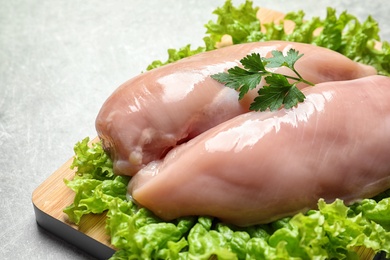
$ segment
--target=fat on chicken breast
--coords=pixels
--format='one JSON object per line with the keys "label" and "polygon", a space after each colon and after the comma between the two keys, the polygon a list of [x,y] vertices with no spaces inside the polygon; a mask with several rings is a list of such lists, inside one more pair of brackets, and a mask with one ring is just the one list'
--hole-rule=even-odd
{"label": "fat on chicken breast", "polygon": [[272,112],[249,112],[235,117],[214,127],[170,151],[163,160],[151,162],[131,179],[127,191],[137,203],[151,210],[158,216],[165,220],[170,220],[181,216],[196,215],[209,215],[239,226],[267,223],[286,216],[316,208],[317,201],[322,198],[329,202],[338,198],[350,203],[379,194],[390,187],[390,78],[383,76],[370,76],[354,80],[322,83],[303,89],[307,100],[290,109],[282,109]]}
{"label": "fat on chicken breast", "polygon": [[[114,173],[125,175],[133,175],[151,161],[161,159],[172,148],[225,121],[248,111],[249,105],[253,100],[254,91],[239,102],[237,92],[212,79],[210,75],[225,71],[239,64],[239,60],[251,53],[257,52],[264,57],[269,57],[272,50],[278,50],[286,52],[292,48],[298,50],[303,56],[296,64],[296,68],[304,78],[314,83],[318,83],[333,80],[346,80],[376,74],[375,69],[352,61],[342,55],[327,49],[306,44],[278,41],[271,42],[260,42],[236,45],[196,55],[179,61],[144,73],[122,84],[104,103],[96,119],[96,130],[105,150],[110,154],[114,164]],[[279,68],[279,71],[289,73],[286,68]]]}

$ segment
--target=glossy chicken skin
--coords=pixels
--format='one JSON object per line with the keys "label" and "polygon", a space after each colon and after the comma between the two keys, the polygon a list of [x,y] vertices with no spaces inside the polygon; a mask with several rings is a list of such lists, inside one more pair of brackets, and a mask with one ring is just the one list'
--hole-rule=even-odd
{"label": "glossy chicken skin", "polygon": [[106,151],[110,153],[114,163],[114,170],[116,174],[133,175],[148,163],[161,158],[173,147],[180,143],[188,140],[212,127],[238,115],[246,112],[254,97],[250,95],[239,103],[237,91],[225,87],[209,76],[237,65],[239,60],[250,53],[257,52],[264,56],[270,56],[270,51],[277,49],[286,52],[293,47],[304,55],[296,64],[297,69],[303,77],[314,83],[335,80],[351,79],[377,73],[373,68],[356,63],[337,53],[323,48],[304,44],[284,42],[265,42],[236,45],[197,55],[182,60],[142,74],[128,81],[119,87],[107,100],[102,107],[96,119],[96,129]]}
{"label": "glossy chicken skin", "polygon": [[189,215],[211,215],[228,222],[242,226],[268,222],[316,207],[319,198],[323,198],[330,202],[339,197],[349,203],[378,194],[390,187],[390,78],[382,76],[370,76],[356,80],[324,83],[303,90],[307,97],[304,102],[289,110],[283,109],[273,112],[251,112],[238,116],[215,127],[170,151],[162,161],[152,162],[131,179],[128,190],[135,201],[151,210],[157,215],[166,220]]}

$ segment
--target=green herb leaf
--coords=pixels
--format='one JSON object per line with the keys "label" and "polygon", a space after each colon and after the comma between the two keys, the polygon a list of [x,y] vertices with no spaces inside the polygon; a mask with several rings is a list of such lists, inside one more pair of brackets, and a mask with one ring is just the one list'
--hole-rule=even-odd
{"label": "green herb leaf", "polygon": [[267,62],[266,61],[264,65],[264,61],[263,61],[258,53],[254,53],[247,55],[247,56],[240,60],[241,64],[243,65],[245,69],[251,72],[254,72],[265,71],[265,64],[267,64]]}
{"label": "green herb leaf", "polygon": [[283,101],[284,107],[287,109],[289,109],[295,106],[300,102],[303,102],[305,98],[305,95],[297,88],[295,84],[293,84],[290,88],[288,92],[287,92]]}
{"label": "green herb leaf", "polygon": [[239,99],[242,99],[248,91],[256,88],[261,81],[262,77],[269,74],[265,69],[264,63],[261,59],[259,54],[255,53],[248,55],[239,61],[245,67],[243,68],[236,66],[230,69],[226,72],[211,75],[212,78],[224,84],[228,87],[232,88],[239,91]]}
{"label": "green herb leaf", "polygon": [[[272,57],[262,59],[258,53],[249,54],[240,61],[244,68],[236,66],[228,70],[227,73],[212,74],[212,78],[224,84],[228,87],[235,89],[239,91],[239,99],[242,99],[248,91],[256,88],[264,76],[267,85],[259,89],[258,94],[259,96],[255,98],[249,109],[256,111],[264,111],[269,108],[271,111],[276,110],[283,106],[288,109],[304,101],[305,97],[303,93],[296,87],[296,83],[303,82],[313,86],[313,84],[303,79],[295,69],[294,66],[298,59],[304,55],[293,49],[290,49],[285,56],[281,51],[271,51]],[[293,71],[297,76],[295,77],[284,75],[266,70],[266,67],[282,67],[286,67]],[[292,84],[287,79],[296,80]]]}
{"label": "green herb leaf", "polygon": [[260,82],[263,74],[257,73],[253,73],[245,70],[239,67],[235,67],[228,70],[228,73],[220,73],[212,75],[211,77],[216,80],[224,84],[228,87],[235,89],[239,91],[239,99],[242,99],[247,92],[252,89],[255,89]]}
{"label": "green herb leaf", "polygon": [[293,69],[296,61],[304,55],[302,54],[299,55],[299,52],[293,49],[290,49],[287,53],[285,57],[282,52],[277,50],[272,51],[271,54],[274,56],[269,58],[264,58],[264,60],[268,62],[266,66],[266,67],[271,68],[280,67],[284,66]]}
{"label": "green herb leaf", "polygon": [[271,85],[260,88],[258,92],[259,96],[255,98],[253,103],[250,106],[250,110],[259,111],[265,111],[268,107],[271,111],[279,109],[283,105],[285,97],[291,87],[291,85],[286,78],[281,75],[274,74],[274,75],[266,77],[266,82]]}
{"label": "green herb leaf", "polygon": [[269,86],[265,86],[258,91],[259,96],[255,98],[253,103],[251,104],[250,109],[256,111],[265,111],[268,107],[271,111],[279,109],[283,104],[286,109],[288,109],[296,105],[300,102],[303,102],[306,96],[297,88],[295,84],[290,84],[283,75],[275,74],[271,75],[265,78],[265,79]]}

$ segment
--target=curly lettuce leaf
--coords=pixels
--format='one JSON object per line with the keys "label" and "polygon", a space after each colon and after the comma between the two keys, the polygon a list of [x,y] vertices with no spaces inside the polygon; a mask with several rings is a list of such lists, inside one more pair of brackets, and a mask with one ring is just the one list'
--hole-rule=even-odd
{"label": "curly lettuce leaf", "polygon": [[139,209],[131,202],[118,199],[111,202],[110,209],[107,214],[107,230],[111,237],[111,243],[116,247],[121,249],[114,254],[110,259],[186,259],[187,254],[182,250],[188,246],[185,235],[193,225],[193,218],[183,218],[173,222],[163,222],[153,215],[151,212],[144,208]]}
{"label": "curly lettuce leaf", "polygon": [[121,176],[117,176],[112,180],[102,180],[80,178],[76,177],[72,180],[64,180],[65,184],[75,192],[74,202],[63,210],[68,216],[71,221],[79,225],[82,216],[90,213],[99,214],[109,209],[109,205],[111,201],[117,198],[124,200],[126,199],[127,186],[129,179]]}
{"label": "curly lettuce leaf", "polygon": [[209,21],[205,26],[207,30],[204,39],[205,45],[192,50],[189,44],[177,50],[173,49],[168,50],[169,59],[164,62],[158,60],[154,61],[146,68],[149,70],[198,53],[216,49],[217,43],[221,40],[224,35],[229,35],[232,39],[234,44],[261,41],[280,40],[298,42],[311,44],[331,49],[344,55],[353,60],[375,67],[380,75],[390,75],[390,44],[384,40],[380,45],[379,27],[378,23],[370,16],[363,22],[360,22],[357,17],[345,11],[338,15],[334,8],[327,8],[327,12],[324,18],[315,17],[305,20],[305,14],[302,10],[287,13],[284,19],[294,22],[295,26],[291,32],[284,31],[284,21],[277,24],[273,22],[263,24],[265,31],[261,31],[260,22],[256,16],[259,7],[254,7],[252,1],[247,0],[236,8],[231,1],[227,0],[223,6],[218,8],[212,13],[218,16],[216,21]]}
{"label": "curly lettuce leaf", "polygon": [[[390,255],[390,231],[366,215],[374,216],[378,213],[372,213],[372,208],[379,207],[381,212],[388,222],[390,211],[390,202],[388,198],[377,203],[373,199],[369,202],[370,210],[360,209],[370,200],[365,200],[357,205],[354,210],[347,206],[340,200],[327,204],[321,199],[318,204],[319,209],[310,211],[306,214],[298,214],[290,218],[286,218],[267,225],[259,225],[246,228],[241,228],[229,225],[209,217],[187,218],[176,223],[168,222],[162,222],[155,217],[146,209],[137,210],[131,207],[131,202],[119,202],[117,208],[109,211],[108,224],[113,243],[117,247],[122,248],[111,259],[208,259],[212,258],[219,259],[358,259],[358,254],[356,249],[360,247],[369,248],[375,252],[384,251]],[[182,222],[185,228],[178,228]]]}
{"label": "curly lettuce leaf", "polygon": [[382,227],[388,231],[390,231],[390,220],[389,213],[390,207],[390,197],[385,197],[380,200],[376,201],[372,199],[367,199],[356,205],[354,207],[355,212],[359,212],[360,213],[367,219],[375,222],[382,226]]}
{"label": "curly lettuce leaf", "polygon": [[260,22],[256,16],[259,7],[253,7],[252,1],[247,1],[239,6],[237,7],[233,6],[232,2],[229,0],[227,0],[223,6],[216,9],[213,13],[218,17],[216,22],[210,20],[205,26],[207,30],[206,31],[207,36],[214,44],[221,41],[221,39],[224,35],[228,35],[232,36],[233,44],[241,43],[251,41],[253,41],[249,39],[257,38],[256,36],[260,30]]}
{"label": "curly lettuce leaf", "polygon": [[151,70],[176,61],[181,59],[187,57],[206,51],[205,47],[199,47],[195,49],[191,49],[191,45],[189,44],[177,50],[175,49],[168,49],[168,58],[166,61],[162,62],[161,60],[157,60],[153,61],[150,65],[147,66],[147,70]]}
{"label": "curly lettuce leaf", "polygon": [[127,186],[129,178],[121,176],[117,176],[113,174],[112,161],[104,151],[100,142],[89,145],[89,138],[87,137],[75,145],[74,149],[75,155],[72,163],[70,169],[76,169],[76,176],[71,180],[64,180],[66,185],[75,192],[74,202],[63,210],[72,222],[79,224],[82,216],[90,213],[99,214],[107,210],[111,200],[118,198],[125,200],[126,196]]}
{"label": "curly lettuce leaf", "polygon": [[90,146],[90,141],[89,137],[85,137],[82,141],[77,143],[74,147],[74,151],[75,155],[71,164],[70,168],[76,170],[76,174],[81,178],[102,180],[115,178],[112,161],[103,149],[100,143],[92,143]]}

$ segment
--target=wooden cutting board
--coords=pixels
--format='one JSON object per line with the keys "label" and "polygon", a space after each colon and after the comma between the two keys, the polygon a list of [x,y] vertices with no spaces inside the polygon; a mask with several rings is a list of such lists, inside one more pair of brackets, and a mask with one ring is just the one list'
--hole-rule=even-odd
{"label": "wooden cutting board", "polygon": [[[38,225],[68,242],[76,246],[99,259],[107,259],[111,257],[115,250],[110,243],[109,238],[105,231],[105,214],[97,215],[90,214],[82,217],[79,227],[70,223],[65,213],[63,213],[63,209],[72,203],[74,198],[74,192],[66,186],[63,180],[73,178],[75,171],[70,169],[73,159],[72,157],[58,169],[33,192],[32,200]],[[258,17],[262,23],[267,23],[272,22],[278,23],[285,15],[282,13],[267,9],[261,8],[258,13]],[[371,250],[360,248],[358,251],[362,259],[373,259],[374,254]],[[295,24],[287,22],[284,24],[286,32],[292,30]],[[231,40],[226,36],[220,46],[229,45]],[[97,141],[96,137],[92,142]]]}

